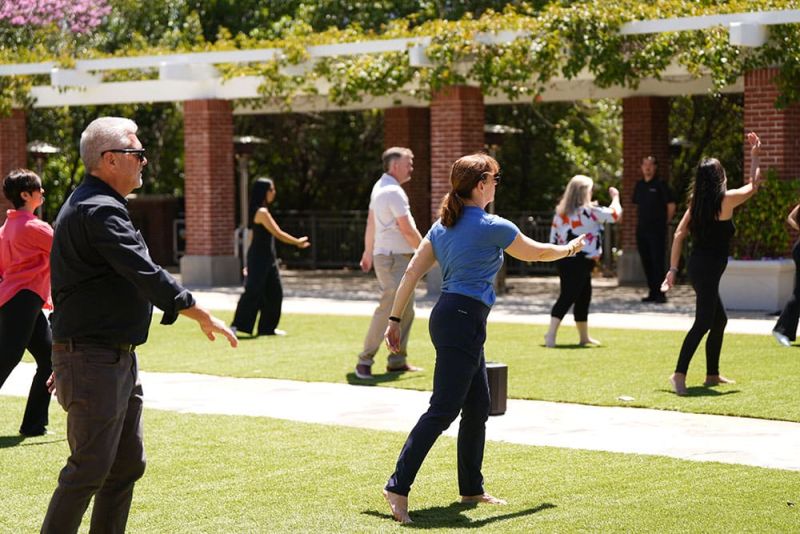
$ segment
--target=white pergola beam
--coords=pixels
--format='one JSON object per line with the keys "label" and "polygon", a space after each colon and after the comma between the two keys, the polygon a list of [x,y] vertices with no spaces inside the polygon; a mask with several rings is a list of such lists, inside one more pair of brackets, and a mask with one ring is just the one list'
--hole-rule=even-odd
{"label": "white pergola beam", "polygon": [[781,10],[777,11],[747,12],[724,15],[713,15],[636,21],[623,24],[620,30],[620,35],[630,35],[660,33],[700,30],[718,26],[730,26],[733,22],[766,25],[788,24],[800,22],[800,10]]}

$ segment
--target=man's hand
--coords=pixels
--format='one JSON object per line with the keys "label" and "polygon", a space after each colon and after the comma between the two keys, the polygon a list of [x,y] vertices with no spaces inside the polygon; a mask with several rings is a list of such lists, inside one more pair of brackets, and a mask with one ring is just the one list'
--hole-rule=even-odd
{"label": "man's hand", "polygon": [[56,392],[55,372],[51,372],[51,374],[49,378],[48,378],[46,382],[46,386],[48,390],[48,393],[53,394]]}
{"label": "man's hand", "polygon": [[238,340],[236,336],[224,322],[210,314],[208,311],[195,305],[191,307],[180,311],[180,314],[184,315],[198,322],[201,329],[208,339],[212,341],[216,339],[216,333],[222,334],[226,338],[232,347],[236,348],[238,345]]}
{"label": "man's hand", "polygon": [[365,250],[360,261],[360,266],[363,272],[367,273],[371,270],[372,266],[372,254],[370,254]]}

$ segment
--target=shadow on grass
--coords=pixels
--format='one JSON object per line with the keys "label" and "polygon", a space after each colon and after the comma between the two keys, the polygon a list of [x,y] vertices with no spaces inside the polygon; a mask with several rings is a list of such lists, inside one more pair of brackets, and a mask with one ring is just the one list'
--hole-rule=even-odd
{"label": "shadow on grass", "polygon": [[354,372],[346,373],[346,379],[349,385],[374,386],[383,383],[394,382],[402,378],[404,373],[394,372],[382,374],[375,374],[372,379],[364,379],[358,378]]}
{"label": "shadow on grass", "polygon": [[[492,523],[532,515],[539,512],[556,507],[556,505],[549,503],[544,503],[538,506],[515,512],[501,514],[477,520],[473,520],[463,514],[464,511],[475,508],[478,503],[464,503],[456,502],[446,506],[439,506],[410,511],[410,515],[414,523],[403,526],[413,529],[456,528],[464,528],[469,529],[482,527]],[[362,514],[394,521],[390,514],[367,509]]]}
{"label": "shadow on grass", "polygon": [[26,446],[45,445],[65,441],[67,438],[62,438],[45,441],[30,441],[26,442],[24,441],[34,439],[19,435],[11,435],[7,436],[0,436],[0,449],[8,448],[18,446]]}
{"label": "shadow on grass", "polygon": [[[740,393],[740,390],[731,390],[719,391],[707,386],[692,386],[687,388],[687,393],[684,397],[715,397]],[[662,389],[658,391],[674,394],[674,391],[670,389]]]}
{"label": "shadow on grass", "polygon": [[577,344],[559,344],[554,347],[547,347],[543,343],[538,346],[543,348],[554,349],[561,349],[572,350],[579,349],[583,350],[588,349],[604,349],[606,345],[602,345],[584,344],[585,345]]}

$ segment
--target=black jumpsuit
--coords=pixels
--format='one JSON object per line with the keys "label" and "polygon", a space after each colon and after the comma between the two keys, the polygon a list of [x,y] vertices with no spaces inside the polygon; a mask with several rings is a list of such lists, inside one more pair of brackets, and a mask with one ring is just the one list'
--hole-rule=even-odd
{"label": "black jumpsuit", "polygon": [[258,312],[260,312],[257,330],[257,335],[274,335],[280,319],[281,313],[283,294],[277,261],[274,236],[261,224],[254,224],[251,229],[252,239],[247,255],[247,267],[248,273],[245,284],[245,290],[238,303],[232,326],[240,331],[252,334]]}
{"label": "black jumpsuit", "polygon": [[693,235],[693,248],[688,265],[688,271],[696,296],[696,305],[695,320],[683,342],[675,372],[686,374],[691,360],[703,336],[708,333],[706,345],[707,375],[718,375],[720,354],[727,317],[719,293],[720,279],[727,265],[730,242],[735,232],[733,221],[729,219],[724,221],[714,221],[706,230],[701,239]]}

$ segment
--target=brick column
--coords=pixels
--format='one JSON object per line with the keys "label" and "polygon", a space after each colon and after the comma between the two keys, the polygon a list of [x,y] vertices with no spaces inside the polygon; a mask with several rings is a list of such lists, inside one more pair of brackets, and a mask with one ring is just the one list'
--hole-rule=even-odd
{"label": "brick column", "polygon": [[[754,131],[759,135],[762,141],[761,161],[762,171],[773,168],[781,179],[800,179],[800,105],[794,104],[784,109],[775,109],[775,101],[779,92],[772,79],[779,73],[776,67],[745,72],[744,109],[744,120],[745,132]],[[745,164],[744,169],[746,175],[750,171],[750,151],[745,144],[744,153]]]}
{"label": "brick column", "polygon": [[386,109],[384,113],[384,149],[397,146],[410,148],[414,154],[414,169],[411,180],[403,185],[409,197],[412,213],[420,232],[424,235],[430,227],[432,221],[430,212],[431,196],[431,173],[430,112],[428,108],[401,107]]}
{"label": "brick column", "polygon": [[620,283],[637,283],[645,281],[644,273],[637,251],[635,233],[637,218],[637,208],[632,202],[634,185],[641,177],[641,162],[643,158],[651,155],[656,157],[658,162],[657,176],[663,180],[668,180],[670,173],[670,163],[668,121],[670,106],[668,97],[631,97],[623,99],[623,178],[621,192],[621,201],[623,208],[623,215],[620,225],[620,243],[623,253],[618,264],[618,278]]}
{"label": "brick column", "polygon": [[[26,116],[24,110],[14,109],[9,117],[0,117],[0,181],[14,168],[27,167],[27,145]],[[14,207],[0,191],[0,225],[6,220],[6,210]]]}
{"label": "brick column", "polygon": [[230,102],[221,100],[194,100],[184,102],[185,200],[186,240],[186,254],[181,260],[180,268],[184,283],[190,285],[227,285],[240,283],[239,262],[234,255],[235,201],[233,126],[232,107]]}
{"label": "brick column", "polygon": [[455,160],[462,156],[482,150],[485,146],[484,133],[485,112],[482,93],[479,88],[464,86],[452,86],[433,93],[431,104],[431,191],[430,208],[432,220],[436,220],[443,196],[450,190],[449,175],[451,167]]}

